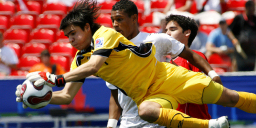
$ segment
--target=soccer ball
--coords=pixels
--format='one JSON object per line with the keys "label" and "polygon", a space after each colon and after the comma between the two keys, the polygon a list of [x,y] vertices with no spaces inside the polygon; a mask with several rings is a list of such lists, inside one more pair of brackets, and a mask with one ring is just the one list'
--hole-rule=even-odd
{"label": "soccer ball", "polygon": [[23,82],[21,90],[21,98],[24,104],[31,108],[36,109],[42,108],[47,105],[48,105],[51,100],[52,96],[52,89],[51,87],[47,85],[43,85],[39,87],[36,87],[33,83],[28,80],[27,80]]}

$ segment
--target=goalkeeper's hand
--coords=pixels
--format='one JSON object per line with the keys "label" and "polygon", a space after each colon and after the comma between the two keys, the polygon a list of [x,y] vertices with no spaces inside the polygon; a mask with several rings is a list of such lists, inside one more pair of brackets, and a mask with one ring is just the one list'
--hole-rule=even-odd
{"label": "goalkeeper's hand", "polygon": [[35,83],[33,84],[37,87],[39,87],[46,84],[47,85],[51,87],[53,87],[57,84],[55,84],[56,76],[57,75],[51,74],[48,72],[34,72],[27,74],[26,78],[28,78],[26,79],[30,81]]}
{"label": "goalkeeper's hand", "polygon": [[[22,96],[25,90],[21,88],[23,87],[22,86],[20,83],[16,88],[16,93],[15,91],[16,97],[16,102],[23,102],[22,100]],[[22,106],[24,109],[28,107],[23,103],[22,104],[22,105]]]}

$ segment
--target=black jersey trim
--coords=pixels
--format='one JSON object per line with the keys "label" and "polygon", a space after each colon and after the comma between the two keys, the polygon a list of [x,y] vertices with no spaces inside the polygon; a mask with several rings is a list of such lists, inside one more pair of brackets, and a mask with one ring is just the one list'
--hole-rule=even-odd
{"label": "black jersey trim", "polygon": [[128,45],[124,44],[120,42],[118,47],[113,49],[117,52],[127,49],[128,49],[132,52],[138,56],[143,57],[148,57],[152,52],[152,43],[141,43],[139,47],[138,46]]}
{"label": "black jersey trim", "polygon": [[92,55],[99,55],[107,57],[109,57],[112,51],[112,49],[100,49],[96,51],[94,51]]}

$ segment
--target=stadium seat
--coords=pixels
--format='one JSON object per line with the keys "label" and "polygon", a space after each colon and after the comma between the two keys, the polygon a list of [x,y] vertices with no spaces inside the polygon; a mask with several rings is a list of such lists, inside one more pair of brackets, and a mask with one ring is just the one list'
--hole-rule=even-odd
{"label": "stadium seat", "polygon": [[69,39],[65,36],[63,31],[61,30],[57,32],[56,35],[56,41],[59,42],[69,42]]}
{"label": "stadium seat", "polygon": [[37,20],[37,28],[45,28],[50,29],[56,34],[59,29],[60,24],[61,20],[61,19],[58,15],[48,14],[40,14]]}
{"label": "stadium seat", "polygon": [[22,56],[29,56],[34,55],[32,56],[37,56],[39,57],[41,52],[46,49],[47,49],[46,45],[42,43],[28,43],[24,45],[22,49]]}
{"label": "stadium seat", "polygon": [[150,25],[153,24],[153,12],[149,13],[151,14],[145,15],[143,16],[141,22],[140,26],[146,25]]}
{"label": "stadium seat", "polygon": [[16,15],[14,16],[10,19],[11,25],[27,26],[31,28],[31,29],[35,27],[35,20],[33,16],[31,15],[26,14],[22,14],[20,15]]}
{"label": "stadium seat", "polygon": [[60,11],[64,13],[65,15],[67,12],[67,7],[61,2],[57,2],[53,3],[45,3],[43,6],[43,11]]}
{"label": "stadium seat", "polygon": [[102,7],[100,9],[99,12],[102,13],[106,13],[111,14],[112,7],[116,2],[117,1],[107,0],[103,2],[98,5]]}
{"label": "stadium seat", "polygon": [[[37,14],[41,14],[41,9],[42,11],[40,3],[36,1],[26,1],[26,3],[25,3],[27,8],[29,11],[30,12],[36,12]],[[17,8],[17,12],[22,11],[20,8],[20,6],[18,3]]]}
{"label": "stadium seat", "polygon": [[145,10],[144,7],[144,1],[140,0],[131,0],[134,2],[138,9],[138,22],[140,25],[142,21],[140,20],[142,20],[142,16],[143,16]]}
{"label": "stadium seat", "polygon": [[40,14],[37,21],[37,25],[53,25],[60,26],[60,24],[61,20],[59,16],[51,14]]}
{"label": "stadium seat", "polygon": [[57,55],[52,55],[50,58],[51,63],[54,64],[59,64],[67,71],[71,70],[70,69],[70,65],[69,61],[65,56]]}
{"label": "stadium seat", "polygon": [[67,42],[56,42],[52,44],[51,44],[49,48],[49,52],[53,55],[60,55],[65,56],[68,60],[70,65],[73,58],[73,48],[71,44]]}
{"label": "stadium seat", "polygon": [[156,26],[148,26],[140,28],[140,31],[150,33],[158,33],[160,30],[160,28]]}
{"label": "stadium seat", "polygon": [[17,29],[9,29],[5,31],[4,35],[4,39],[7,40],[21,40],[25,42],[29,41],[28,40],[28,34],[25,30]]}
{"label": "stadium seat", "polygon": [[9,28],[9,22],[6,16],[1,16],[0,14],[0,25],[2,29],[3,27],[6,31],[7,28]]}
{"label": "stadium seat", "polygon": [[13,15],[15,12],[15,6],[13,2],[9,1],[4,1],[6,2],[0,2],[0,11],[4,11],[11,12]]}
{"label": "stadium seat", "polygon": [[227,3],[227,10],[230,11],[237,11],[241,13],[245,11],[245,3],[249,0],[228,0]]}
{"label": "stadium seat", "polygon": [[51,44],[49,43],[53,43],[55,40],[55,35],[53,31],[49,29],[37,29],[37,28],[33,30],[30,34],[30,41],[35,41],[43,43],[49,46]]}
{"label": "stadium seat", "polygon": [[38,63],[40,63],[40,61],[39,57],[33,56],[22,56],[19,60],[18,68],[21,70],[23,70],[27,71],[34,65]]}
{"label": "stadium seat", "polygon": [[111,15],[109,14],[107,14],[101,13],[97,19],[96,18],[96,23],[98,23],[104,26],[108,27],[112,27]]}
{"label": "stadium seat", "polygon": [[218,27],[218,25],[207,25],[201,24],[199,28],[199,30],[207,34],[208,36],[210,33],[210,32]]}
{"label": "stadium seat", "polygon": [[25,70],[13,70],[12,72],[11,70],[10,76],[26,76],[29,72]]}
{"label": "stadium seat", "polygon": [[15,14],[17,15],[25,15],[23,14],[28,15],[29,15],[33,16],[34,22],[34,28],[37,24],[37,20],[39,13],[38,13],[34,11],[20,11]]}
{"label": "stadium seat", "polygon": [[208,59],[209,64],[211,64],[213,68],[219,69],[223,69],[225,72],[230,71],[231,71],[231,69],[232,61],[230,57],[226,55],[212,54]]}
{"label": "stadium seat", "polygon": [[71,44],[67,42],[56,42],[52,44],[51,45],[49,48],[50,53],[52,53],[65,54],[72,55],[73,51],[73,48]]}
{"label": "stadium seat", "polygon": [[164,9],[168,3],[168,0],[151,0],[151,12],[163,12],[164,10]]}
{"label": "stadium seat", "polygon": [[21,54],[21,48],[19,44],[15,43],[6,43],[5,45],[13,49],[15,52],[18,58],[20,58]]}
{"label": "stadium seat", "polygon": [[192,14],[194,14],[198,13],[197,6],[197,2],[195,1],[194,0],[191,6],[191,8],[189,12]]}
{"label": "stadium seat", "polygon": [[60,11],[44,11],[43,14],[48,15],[48,14],[60,16],[58,17],[62,20],[66,15],[64,12]]}

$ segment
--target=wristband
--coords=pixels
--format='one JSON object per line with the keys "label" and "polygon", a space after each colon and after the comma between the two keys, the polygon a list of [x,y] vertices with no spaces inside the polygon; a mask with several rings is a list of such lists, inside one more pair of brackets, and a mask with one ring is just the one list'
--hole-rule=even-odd
{"label": "wristband", "polygon": [[109,127],[116,128],[118,120],[114,119],[109,119],[108,122],[107,127]]}
{"label": "wristband", "polygon": [[220,76],[213,70],[212,70],[208,72],[208,76],[212,79],[217,76]]}
{"label": "wristband", "polygon": [[63,76],[64,75],[57,75],[55,81],[56,86],[59,87],[64,87],[66,82]]}

